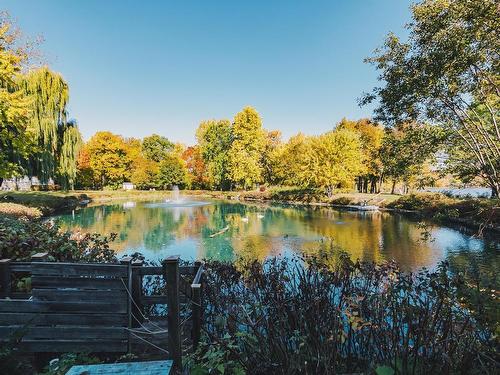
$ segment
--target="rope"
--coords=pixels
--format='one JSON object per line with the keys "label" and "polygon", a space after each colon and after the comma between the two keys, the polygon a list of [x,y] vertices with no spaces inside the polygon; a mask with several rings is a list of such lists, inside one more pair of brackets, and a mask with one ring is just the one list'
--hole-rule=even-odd
{"label": "rope", "polygon": [[132,332],[130,332],[130,334],[139,339],[145,342],[155,348],[165,353],[170,355],[170,353],[166,350],[158,346],[143,338],[139,336]]}
{"label": "rope", "polygon": [[[147,317],[142,313],[141,309],[137,304],[134,299],[131,293],[123,280],[124,279],[120,279],[132,302],[136,308],[139,313],[145,321],[148,321],[151,325],[160,330],[163,330],[163,328],[155,324]],[[136,319],[138,318],[132,314],[132,311],[131,313],[136,320],[139,321],[140,321],[140,319]],[[147,330],[145,327],[144,328]]]}

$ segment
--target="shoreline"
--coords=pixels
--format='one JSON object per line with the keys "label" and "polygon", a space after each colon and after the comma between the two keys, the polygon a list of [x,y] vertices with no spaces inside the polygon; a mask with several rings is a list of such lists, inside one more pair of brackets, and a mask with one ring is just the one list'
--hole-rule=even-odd
{"label": "shoreline", "polygon": [[[307,207],[322,207],[349,210],[349,206],[359,205],[362,201],[379,199],[379,203],[375,202],[371,204],[379,207],[379,211],[395,213],[406,215],[415,215],[422,219],[436,224],[461,227],[468,230],[492,233],[500,233],[500,225],[493,223],[484,223],[473,217],[459,217],[461,207],[453,207],[461,203],[474,202],[488,202],[491,206],[492,215],[499,211],[497,201],[474,199],[450,199],[441,194],[394,195],[388,194],[338,193],[329,198],[320,195],[315,192],[293,192],[294,199],[286,199],[287,195],[293,195],[288,191],[222,191],[186,190],[180,193],[188,197],[227,200],[235,202],[250,202]],[[50,216],[70,211],[89,204],[131,200],[138,201],[146,201],[171,197],[171,191],[160,190],[154,191],[146,191],[135,190],[131,191],[84,191],[62,192],[22,192],[16,191],[0,192],[0,203],[13,203],[40,209],[44,217]],[[405,208],[412,197],[421,198],[422,202],[415,204],[421,209],[413,209]],[[436,203],[437,196],[443,199]],[[448,211],[456,215],[451,216]]]}

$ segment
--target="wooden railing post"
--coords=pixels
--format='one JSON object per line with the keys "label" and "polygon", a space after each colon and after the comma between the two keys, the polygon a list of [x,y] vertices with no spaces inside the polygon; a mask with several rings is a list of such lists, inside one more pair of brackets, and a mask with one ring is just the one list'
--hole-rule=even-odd
{"label": "wooden railing post", "polygon": [[143,278],[139,268],[143,266],[143,260],[135,259],[137,260],[132,261],[132,297],[135,302],[132,307],[132,327],[139,327],[143,321],[143,315],[141,299],[142,293],[142,282]]}
{"label": "wooden railing post", "polygon": [[11,271],[10,269],[11,259],[0,259],[0,298],[5,298],[9,296],[11,292]]}
{"label": "wooden railing post", "polygon": [[[132,328],[132,299],[131,295],[132,293],[132,269],[131,265],[132,257],[128,256],[120,259],[120,264],[128,266],[127,275],[127,280],[125,284],[128,290],[127,293],[127,302],[128,322],[128,328]],[[128,346],[128,352],[131,353],[131,341],[129,335]]]}
{"label": "wooden railing post", "polygon": [[47,260],[48,254],[49,253],[37,253],[31,256],[31,262],[43,262]]}
{"label": "wooden railing post", "polygon": [[180,322],[180,306],[179,283],[180,274],[179,269],[179,256],[171,256],[163,261],[163,269],[164,277],[166,282],[167,294],[168,324],[168,334],[169,350],[173,360],[174,368],[178,371],[182,371],[182,356]]}

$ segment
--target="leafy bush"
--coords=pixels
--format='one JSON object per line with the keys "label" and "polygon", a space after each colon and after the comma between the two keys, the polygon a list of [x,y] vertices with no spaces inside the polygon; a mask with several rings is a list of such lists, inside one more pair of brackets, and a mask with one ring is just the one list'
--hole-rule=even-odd
{"label": "leafy bush", "polygon": [[17,220],[9,217],[0,215],[0,258],[8,258],[16,260],[29,260],[32,255],[39,252],[48,252],[50,260],[59,261],[106,262],[114,262],[116,259],[114,251],[110,249],[109,242],[115,239],[115,234],[108,237],[97,234],[81,234],[61,231],[56,223],[49,221],[45,222]]}
{"label": "leafy bush", "polygon": [[0,203],[0,214],[16,218],[23,219],[30,219],[28,220],[38,219],[42,217],[42,212],[38,208],[28,207],[23,205],[12,203]]}
{"label": "leafy bush", "polygon": [[212,261],[207,263],[206,282],[205,334],[202,345],[189,361],[196,373],[222,374],[227,373],[277,374],[321,373],[326,374],[363,372],[368,373],[420,374],[457,373],[480,374],[494,373],[500,369],[493,359],[497,356],[493,334],[478,324],[468,310],[460,304],[457,289],[460,280],[451,276],[445,262],[434,272],[424,270],[416,274],[402,273],[394,263],[377,264],[358,262],[352,263],[346,255],[336,252],[316,258],[270,259],[263,263],[253,262],[244,267]]}
{"label": "leafy bush", "polygon": [[343,196],[341,197],[340,197],[332,199],[330,203],[336,205],[349,205],[353,204],[353,201],[348,197]]}
{"label": "leafy bush", "polygon": [[315,202],[324,202],[327,198],[324,189],[314,189],[312,188],[308,189],[304,188],[288,187],[281,188],[273,188],[270,193],[271,199],[278,201],[297,201],[310,203]]}

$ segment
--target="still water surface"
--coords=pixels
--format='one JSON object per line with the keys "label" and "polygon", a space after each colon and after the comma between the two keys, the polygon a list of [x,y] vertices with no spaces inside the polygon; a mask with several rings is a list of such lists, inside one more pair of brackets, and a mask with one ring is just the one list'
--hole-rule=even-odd
{"label": "still water surface", "polygon": [[482,240],[448,227],[434,226],[427,229],[430,233],[430,239],[423,238],[423,230],[416,221],[406,216],[384,212],[354,212],[325,208],[288,207],[218,201],[183,201],[179,202],[125,202],[84,208],[58,218],[63,229],[108,234],[113,232],[119,234],[112,246],[120,254],[143,253],[148,260],[160,260],[169,255],[179,255],[186,260],[213,258],[221,260],[232,260],[239,256],[263,259],[269,255],[288,254],[294,252],[313,253],[330,241],[350,254],[353,259],[380,261],[394,259],[406,270],[414,270],[424,267],[432,268],[444,259],[467,262],[473,257],[484,267],[494,267],[498,265],[500,245],[494,239]]}

